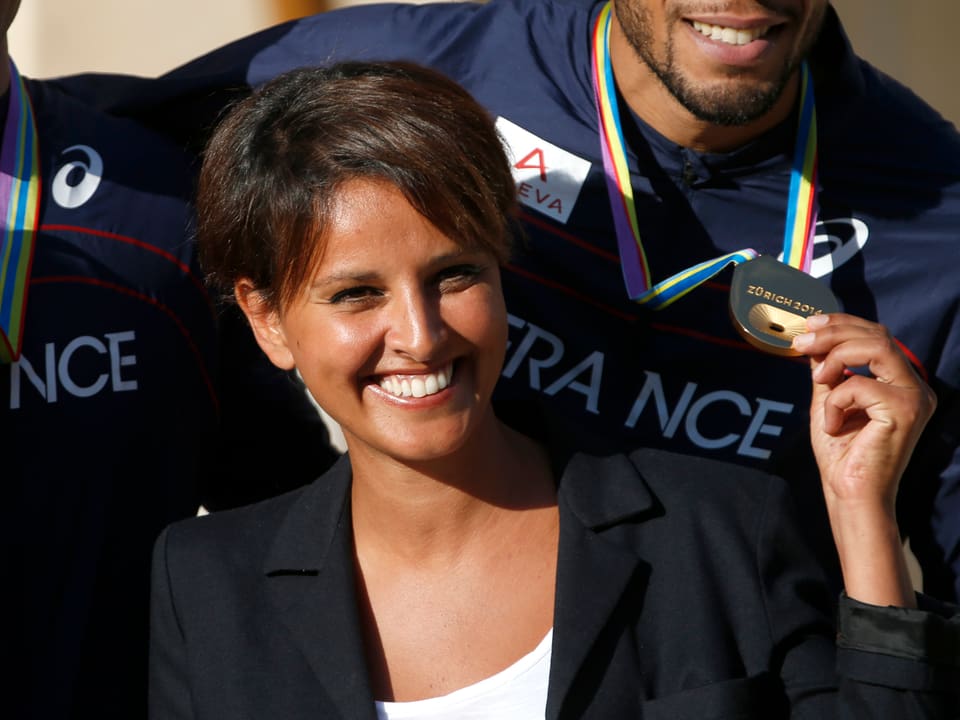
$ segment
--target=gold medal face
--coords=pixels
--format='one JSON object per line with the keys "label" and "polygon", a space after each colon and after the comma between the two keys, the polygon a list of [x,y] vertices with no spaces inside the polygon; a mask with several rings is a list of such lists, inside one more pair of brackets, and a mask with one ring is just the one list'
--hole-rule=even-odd
{"label": "gold medal face", "polygon": [[800,354],[791,348],[793,337],[806,332],[805,319],[811,315],[840,312],[839,305],[831,290],[817,279],[770,256],[760,256],[755,259],[738,265],[734,270],[730,294],[730,312],[734,325],[747,342],[769,353],[784,356],[795,356]]}

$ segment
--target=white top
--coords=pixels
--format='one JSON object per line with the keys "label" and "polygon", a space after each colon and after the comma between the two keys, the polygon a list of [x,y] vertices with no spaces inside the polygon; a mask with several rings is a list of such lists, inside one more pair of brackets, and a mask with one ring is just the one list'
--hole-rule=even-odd
{"label": "white top", "polygon": [[409,702],[375,702],[379,720],[442,720],[446,719],[469,720],[531,720],[544,719],[551,657],[553,629],[551,629],[535,649],[505,669],[476,683],[442,696]]}

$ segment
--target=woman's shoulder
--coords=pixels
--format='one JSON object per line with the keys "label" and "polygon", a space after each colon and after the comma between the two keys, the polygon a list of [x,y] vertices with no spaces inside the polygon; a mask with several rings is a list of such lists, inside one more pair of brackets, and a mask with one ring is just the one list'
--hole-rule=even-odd
{"label": "woman's shoulder", "polygon": [[248,564],[252,558],[265,555],[276,537],[291,517],[313,512],[314,508],[332,507],[343,499],[350,477],[350,467],[345,456],[325,473],[310,484],[249,505],[222,510],[176,522],[166,528],[158,542],[164,544],[165,551],[191,563],[216,555],[222,560],[234,556]]}
{"label": "woman's shoulder", "polygon": [[753,493],[764,490],[772,484],[782,484],[780,478],[762,470],[726,461],[652,448],[638,448],[625,457],[641,476],[659,489],[670,490],[680,493],[695,491],[699,494],[715,492],[723,494]]}
{"label": "woman's shoulder", "polygon": [[577,454],[570,458],[563,470],[560,482],[560,494],[589,525],[604,525],[633,516],[661,515],[676,518],[690,513],[750,518],[770,502],[779,503],[786,502],[787,486],[779,477],[760,470],[722,461],[652,448],[639,448],[629,453],[600,456]]}

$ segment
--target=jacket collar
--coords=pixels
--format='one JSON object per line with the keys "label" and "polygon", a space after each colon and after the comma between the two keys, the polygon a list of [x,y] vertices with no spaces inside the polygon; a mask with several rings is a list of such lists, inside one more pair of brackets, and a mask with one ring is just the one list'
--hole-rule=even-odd
{"label": "jacket collar", "polygon": [[[352,531],[350,527],[350,463],[345,455],[331,470],[305,490],[286,515],[267,554],[263,569],[269,596],[291,636],[344,718],[377,718],[366,667],[357,598]],[[565,464],[559,481],[560,539],[555,607],[553,651],[546,718],[556,718],[565,705],[576,700],[571,690],[587,656],[632,582],[645,587],[649,568],[630,547],[618,543],[605,534],[626,520],[640,520],[660,507],[627,456],[600,458],[576,455]]]}
{"label": "jacket collar", "polygon": [[577,676],[584,668],[589,653],[596,647],[616,608],[631,590],[643,594],[651,569],[629,545],[617,542],[612,531],[627,520],[639,521],[660,507],[627,456],[619,455],[602,458],[574,455],[561,476],[559,491],[560,515],[560,535],[554,620],[554,637],[546,713],[547,720],[558,718],[562,709],[570,709],[563,714],[576,716],[577,693],[572,692]]}
{"label": "jacket collar", "polygon": [[634,464],[628,456],[620,454],[603,457],[576,454],[571,457],[559,473],[559,496],[579,523],[592,530],[600,530],[633,518],[657,507],[657,502]]}
{"label": "jacket collar", "polygon": [[348,458],[344,456],[324,475],[306,489],[284,519],[267,554],[263,570],[266,577],[268,594],[295,644],[303,654],[343,718],[377,720],[366,666],[355,581],[353,539],[350,521],[350,489],[351,472]]}

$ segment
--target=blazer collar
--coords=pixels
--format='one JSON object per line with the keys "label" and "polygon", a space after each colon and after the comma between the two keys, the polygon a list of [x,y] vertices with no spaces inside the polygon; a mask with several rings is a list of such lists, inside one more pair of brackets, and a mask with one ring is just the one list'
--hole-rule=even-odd
{"label": "blazer collar", "polygon": [[596,457],[583,454],[573,455],[566,463],[559,475],[559,495],[570,511],[584,527],[594,530],[601,530],[658,509],[658,503],[648,487],[632,457],[642,458],[649,451],[641,450],[630,456],[619,454],[603,457]]}
{"label": "blazer collar", "polygon": [[366,667],[355,580],[353,539],[350,522],[350,493],[351,470],[348,457],[344,456],[323,476],[305,489],[283,521],[267,554],[264,569],[268,593],[291,637],[306,659],[343,718],[376,720],[376,712]]}
{"label": "blazer collar", "polygon": [[554,637],[546,713],[547,720],[558,718],[565,707],[576,717],[577,695],[572,690],[579,673],[583,670],[590,652],[596,648],[618,605],[628,597],[640,599],[647,585],[650,568],[629,544],[616,541],[608,531],[628,520],[638,520],[660,508],[632,462],[623,454],[599,459],[578,454],[569,461],[561,477],[559,489],[560,515],[560,535],[554,619]]}

